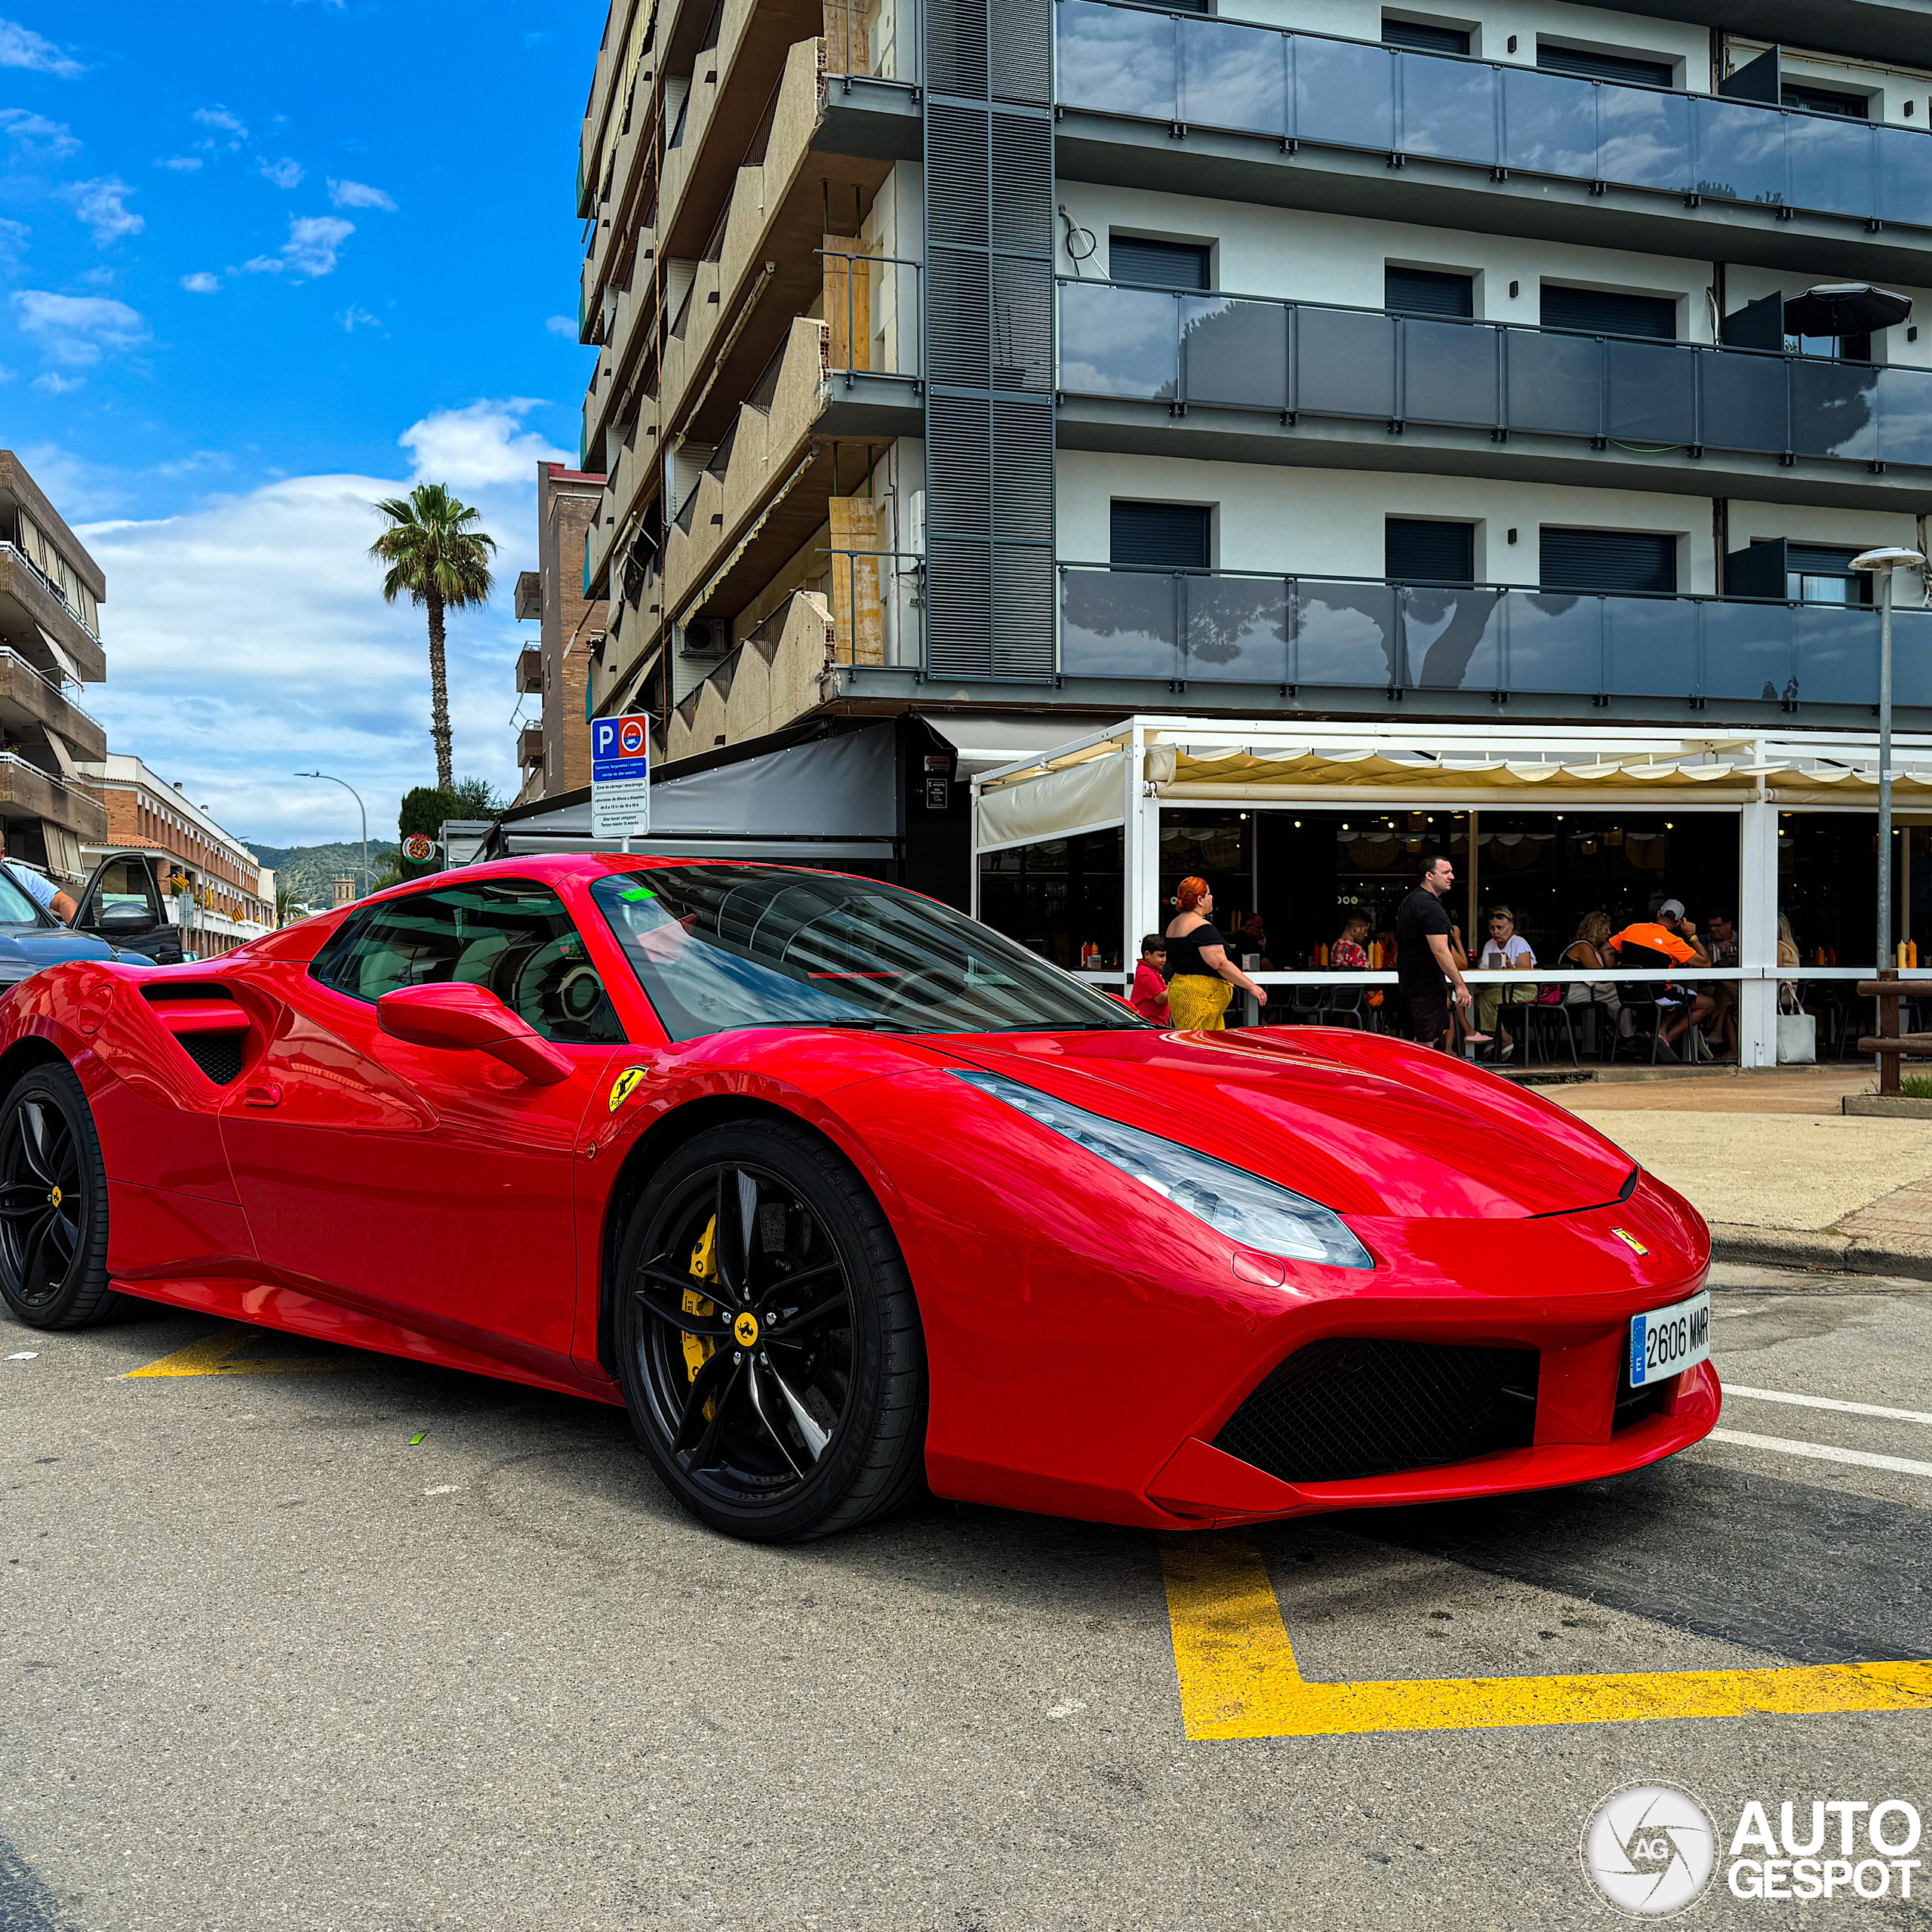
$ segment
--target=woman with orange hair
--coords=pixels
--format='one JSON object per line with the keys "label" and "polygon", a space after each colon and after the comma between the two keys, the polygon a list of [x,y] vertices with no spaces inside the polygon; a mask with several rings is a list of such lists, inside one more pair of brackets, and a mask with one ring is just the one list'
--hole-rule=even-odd
{"label": "woman with orange hair", "polygon": [[1173,1026],[1183,1030],[1220,1030],[1235,986],[1252,993],[1261,1004],[1266,1004],[1267,992],[1227,957],[1223,937],[1212,924],[1213,895],[1206,882],[1196,876],[1182,880],[1175,896],[1179,914],[1167,928],[1169,1007]]}

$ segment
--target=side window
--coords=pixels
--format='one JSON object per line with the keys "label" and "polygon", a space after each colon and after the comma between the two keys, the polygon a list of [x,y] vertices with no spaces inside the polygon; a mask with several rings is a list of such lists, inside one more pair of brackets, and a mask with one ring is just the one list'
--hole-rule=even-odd
{"label": "side window", "polygon": [[460,981],[485,987],[546,1038],[567,1044],[621,1043],[624,1034],[580,937],[558,896],[534,882],[491,880],[381,902],[352,920],[317,958],[312,974],[341,993],[370,1003],[398,987]]}

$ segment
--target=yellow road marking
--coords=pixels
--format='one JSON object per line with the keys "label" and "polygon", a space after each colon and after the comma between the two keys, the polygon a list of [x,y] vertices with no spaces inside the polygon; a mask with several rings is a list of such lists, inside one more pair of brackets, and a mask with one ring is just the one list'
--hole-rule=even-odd
{"label": "yellow road marking", "polygon": [[277,1334],[239,1323],[228,1324],[212,1334],[130,1373],[124,1379],[220,1375],[329,1372],[343,1366],[340,1358],[275,1357],[251,1359],[243,1353],[266,1334]]}
{"label": "yellow road marking", "polygon": [[1313,1683],[1303,1678],[1263,1558],[1251,1540],[1233,1535],[1195,1535],[1164,1540],[1162,1558],[1186,1735],[1194,1740],[1641,1721],[1672,1718],[1806,1715],[1899,1710],[1932,1711],[1932,1660],[1641,1674]]}

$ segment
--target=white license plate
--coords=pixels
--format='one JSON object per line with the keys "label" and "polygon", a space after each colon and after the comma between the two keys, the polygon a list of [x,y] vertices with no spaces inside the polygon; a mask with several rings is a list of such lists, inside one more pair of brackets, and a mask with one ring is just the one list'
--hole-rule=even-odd
{"label": "white license plate", "polygon": [[1638,1389],[1706,1361],[1709,1354],[1710,1299],[1707,1290],[1670,1307],[1633,1317],[1631,1321],[1629,1373],[1630,1386]]}

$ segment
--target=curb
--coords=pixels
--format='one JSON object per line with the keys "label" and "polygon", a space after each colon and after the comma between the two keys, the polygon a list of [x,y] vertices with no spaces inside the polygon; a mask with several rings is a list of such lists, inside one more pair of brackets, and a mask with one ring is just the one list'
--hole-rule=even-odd
{"label": "curb", "polygon": [[1735,1225],[1711,1224],[1712,1259],[1722,1261],[1932,1281],[1932,1247],[1924,1251],[1889,1247],[1835,1232],[1770,1231]]}

